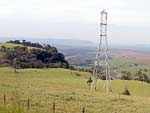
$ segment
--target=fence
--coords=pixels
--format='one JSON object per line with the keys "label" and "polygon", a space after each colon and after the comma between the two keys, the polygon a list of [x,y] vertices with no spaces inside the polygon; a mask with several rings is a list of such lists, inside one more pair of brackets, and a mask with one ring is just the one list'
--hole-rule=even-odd
{"label": "fence", "polygon": [[[7,105],[8,101],[7,100],[7,96],[5,94],[3,97],[3,106],[4,110],[3,108],[4,112],[5,113],[6,113]],[[31,105],[30,107],[31,103],[31,102],[29,98],[26,100],[26,110],[27,112],[31,109]],[[52,106],[52,110],[51,113],[56,113],[56,103],[54,101],[51,106]],[[81,113],[85,113],[85,109],[86,107],[84,105],[81,111]]]}

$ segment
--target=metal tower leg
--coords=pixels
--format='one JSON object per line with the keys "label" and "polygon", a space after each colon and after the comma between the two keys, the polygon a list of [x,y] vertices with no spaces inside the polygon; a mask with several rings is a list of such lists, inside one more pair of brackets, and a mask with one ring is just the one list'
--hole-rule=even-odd
{"label": "metal tower leg", "polygon": [[[92,90],[96,90],[96,87],[97,79],[101,77],[100,76],[103,76],[99,74],[101,74],[101,72],[105,72],[103,74],[105,75],[107,84],[107,92],[111,91],[111,81],[110,68],[109,64],[108,51],[107,34],[107,13],[104,9],[102,12],[101,10],[100,27],[100,40],[97,53],[96,54],[96,59],[94,63],[93,75],[92,79],[93,81],[91,87]],[[104,51],[102,47],[102,46],[104,43]],[[104,56],[104,60],[103,58]]]}

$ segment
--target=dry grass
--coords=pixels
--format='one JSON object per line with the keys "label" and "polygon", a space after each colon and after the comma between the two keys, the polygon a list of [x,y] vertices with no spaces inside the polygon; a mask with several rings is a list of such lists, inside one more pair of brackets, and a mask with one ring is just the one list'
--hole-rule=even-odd
{"label": "dry grass", "polygon": [[[6,94],[7,96],[7,105],[6,109],[10,112],[14,110],[14,113],[23,113],[26,109],[27,103],[27,99],[30,98],[30,113],[45,113],[52,112],[52,103],[56,101],[56,113],[77,113],[77,112],[81,113],[83,106],[86,106],[85,111],[87,113],[112,113],[116,112],[121,113],[149,113],[150,109],[150,94],[148,90],[150,89],[150,85],[148,84],[136,81],[113,81],[113,93],[107,94],[105,92],[101,87],[103,81],[98,83],[98,90],[94,92],[89,91],[88,85],[85,83],[90,75],[89,73],[80,72],[80,76],[76,76],[75,74],[71,74],[70,70],[60,69],[31,69],[19,70],[17,74],[13,73],[13,69],[7,68],[0,68],[0,103],[3,103],[3,95]],[[127,96],[119,95],[124,89],[124,84],[128,84],[129,89],[132,95],[133,96]],[[14,105],[17,106],[18,107],[14,107]],[[20,104],[13,104],[18,103]],[[0,105],[3,106],[3,104]]]}

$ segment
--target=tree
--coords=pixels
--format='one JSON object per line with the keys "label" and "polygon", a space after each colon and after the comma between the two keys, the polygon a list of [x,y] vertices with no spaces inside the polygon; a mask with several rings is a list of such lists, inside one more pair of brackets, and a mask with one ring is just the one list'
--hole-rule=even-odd
{"label": "tree", "polygon": [[130,72],[126,71],[122,71],[122,73],[121,71],[122,75],[121,79],[124,80],[132,80],[133,78],[132,79],[132,74]]}
{"label": "tree", "polygon": [[137,76],[139,81],[141,81],[145,82],[150,83],[150,79],[147,75],[146,72],[147,74],[147,69],[142,70],[144,71],[143,73],[141,68],[135,75]]}
{"label": "tree", "polygon": [[50,48],[48,49],[30,49],[30,51],[27,47],[23,47],[17,46],[13,48],[8,50],[7,52],[6,50],[6,53],[4,57],[4,59],[10,62],[11,66],[15,68],[15,70],[16,72],[16,69],[23,68],[53,68],[51,67],[56,68],[68,68],[69,66],[68,62],[65,59],[64,55],[61,53],[57,52],[57,49],[56,49],[52,47],[48,46]]}
{"label": "tree", "polygon": [[93,79],[92,81],[92,79],[90,76],[89,79],[88,78],[87,83],[90,89]]}
{"label": "tree", "polygon": [[7,48],[5,46],[1,46],[1,50],[2,52],[6,52],[7,50]]}
{"label": "tree", "polygon": [[148,72],[148,70],[146,69],[144,69],[144,72]]}

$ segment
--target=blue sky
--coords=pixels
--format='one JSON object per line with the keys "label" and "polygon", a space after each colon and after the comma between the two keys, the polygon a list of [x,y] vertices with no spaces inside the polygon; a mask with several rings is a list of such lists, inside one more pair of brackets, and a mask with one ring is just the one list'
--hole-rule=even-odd
{"label": "blue sky", "polygon": [[107,9],[109,16],[108,21],[109,27],[108,25],[109,42],[114,43],[142,43],[150,44],[150,6],[149,8],[150,0],[0,0],[0,36],[15,37],[20,37],[43,38],[62,38],[77,39],[97,41],[99,37],[99,12],[103,9]]}

